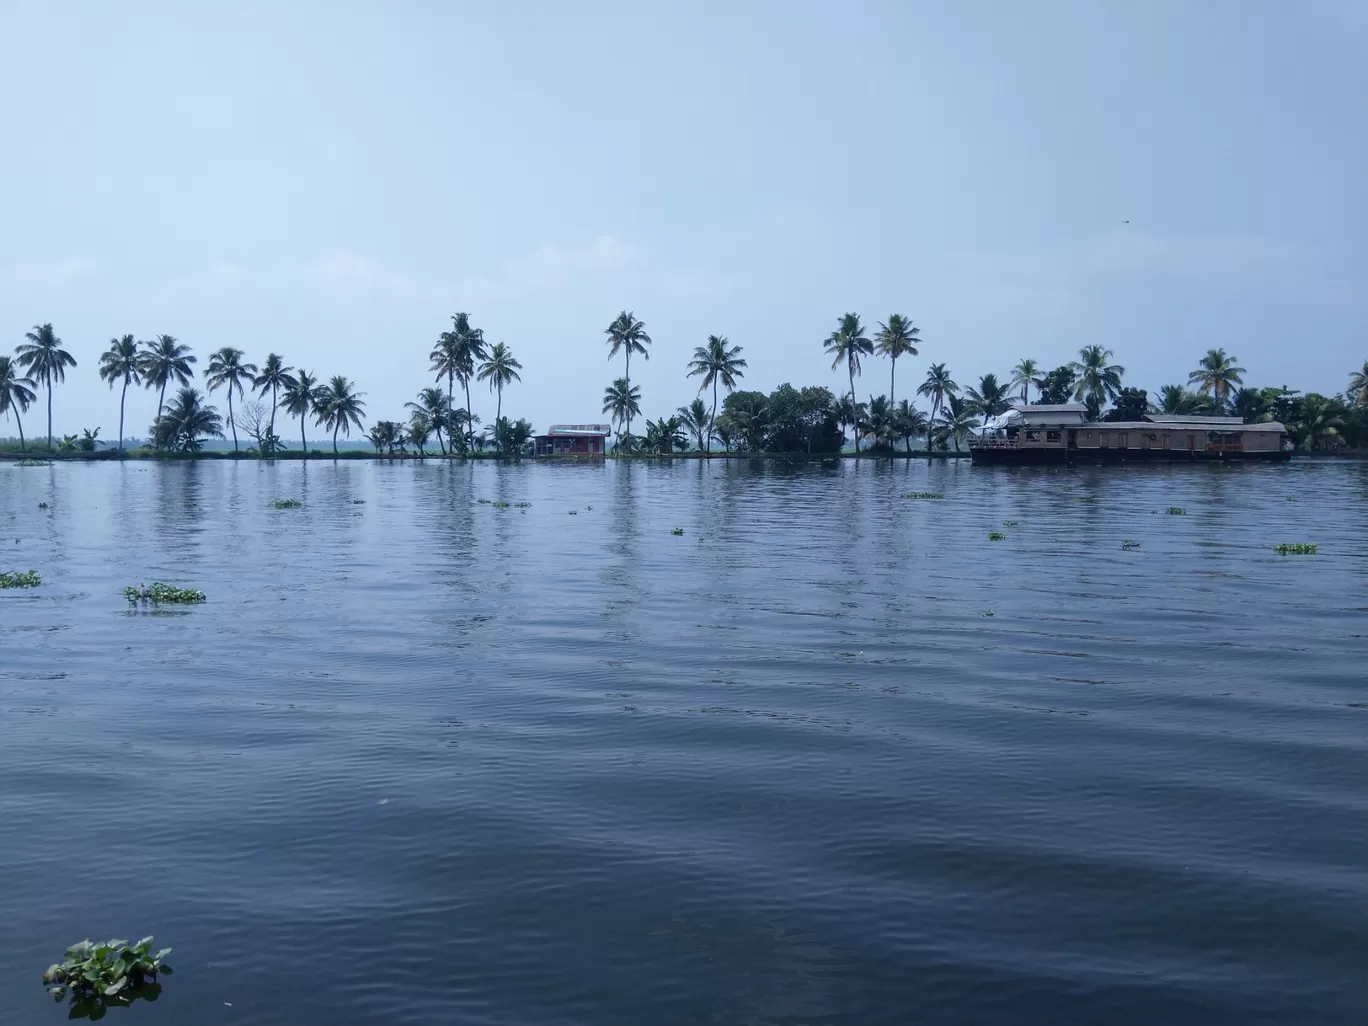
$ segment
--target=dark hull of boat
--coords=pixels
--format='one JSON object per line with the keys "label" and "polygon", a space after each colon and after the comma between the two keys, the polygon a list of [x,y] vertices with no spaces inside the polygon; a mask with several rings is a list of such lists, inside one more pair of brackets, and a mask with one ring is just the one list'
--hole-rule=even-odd
{"label": "dark hull of boat", "polygon": [[1055,465],[1095,463],[1161,463],[1165,464],[1208,463],[1278,462],[1289,460],[1291,453],[1283,451],[1263,452],[1238,452],[1196,451],[1153,448],[1070,449],[1030,448],[1016,449],[1001,447],[970,448],[972,463],[988,465]]}

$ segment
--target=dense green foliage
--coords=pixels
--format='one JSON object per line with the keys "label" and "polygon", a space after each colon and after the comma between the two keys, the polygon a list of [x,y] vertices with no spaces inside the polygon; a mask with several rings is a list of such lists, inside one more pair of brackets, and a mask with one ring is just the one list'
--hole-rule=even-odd
{"label": "dense green foliage", "polygon": [[150,587],[142,586],[138,587],[130,586],[124,589],[125,598],[132,604],[198,604],[206,601],[205,593],[196,590],[183,588],[160,582],[154,582]]}
{"label": "dense green foliage", "polygon": [[151,952],[152,936],[147,936],[131,946],[127,940],[111,940],[104,943],[93,943],[87,939],[67,949],[62,962],[51,965],[43,975],[43,982],[58,1003],[70,995],[71,1009],[68,1018],[101,1019],[108,1007],[126,1006],[138,999],[155,1000],[160,991],[158,975],[172,975],[171,967],[163,961],[172,952],[170,948]]}

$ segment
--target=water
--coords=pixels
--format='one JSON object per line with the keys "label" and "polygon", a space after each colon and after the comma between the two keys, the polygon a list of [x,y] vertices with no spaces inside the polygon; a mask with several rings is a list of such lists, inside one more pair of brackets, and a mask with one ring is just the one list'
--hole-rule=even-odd
{"label": "water", "polygon": [[[605,1024],[1355,1023],[1368,1014],[1368,776],[1368,467],[1360,464],[1006,470],[950,464],[460,466],[323,462],[0,466],[0,570],[38,568],[44,587],[0,597],[0,1023],[62,1021],[37,977],[76,938],[156,934],[177,969],[160,1000],[110,1015],[142,1024]],[[203,588],[207,605],[155,615],[128,611],[121,588],[156,579]],[[1317,557],[1277,557],[1275,543],[1317,541]],[[914,490],[943,491],[943,501],[901,498]]]}

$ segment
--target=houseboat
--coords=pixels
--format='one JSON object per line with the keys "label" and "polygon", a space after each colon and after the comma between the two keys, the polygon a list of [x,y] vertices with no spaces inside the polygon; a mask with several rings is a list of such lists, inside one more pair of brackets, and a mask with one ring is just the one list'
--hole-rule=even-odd
{"label": "houseboat", "polygon": [[1274,422],[1247,424],[1237,417],[1147,414],[1139,421],[1086,421],[1087,408],[1081,403],[1050,405],[1017,405],[1005,413],[989,419],[969,443],[972,462],[988,464],[1059,464],[1081,462],[1210,462],[1288,459],[1290,455],[1284,425]]}

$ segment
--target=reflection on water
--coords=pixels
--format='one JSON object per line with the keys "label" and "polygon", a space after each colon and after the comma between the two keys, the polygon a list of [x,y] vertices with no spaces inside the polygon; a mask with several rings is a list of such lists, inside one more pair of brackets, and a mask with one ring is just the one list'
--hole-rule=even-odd
{"label": "reflection on water", "polygon": [[[49,955],[74,936],[155,934],[176,946],[178,978],[157,1003],[118,1014],[145,1023],[984,1023],[1363,1023],[1368,804],[1362,789],[1368,706],[1363,660],[1368,622],[1368,467],[1322,461],[1271,467],[975,468],[959,463],[400,464],[320,462],[0,466],[1,570],[38,568],[43,588],[0,594],[0,970],[6,1025],[61,1018],[36,983]],[[205,590],[210,602],[164,617],[128,611],[121,588],[155,579]],[[1316,557],[1276,556],[1277,543],[1318,542]]]}

